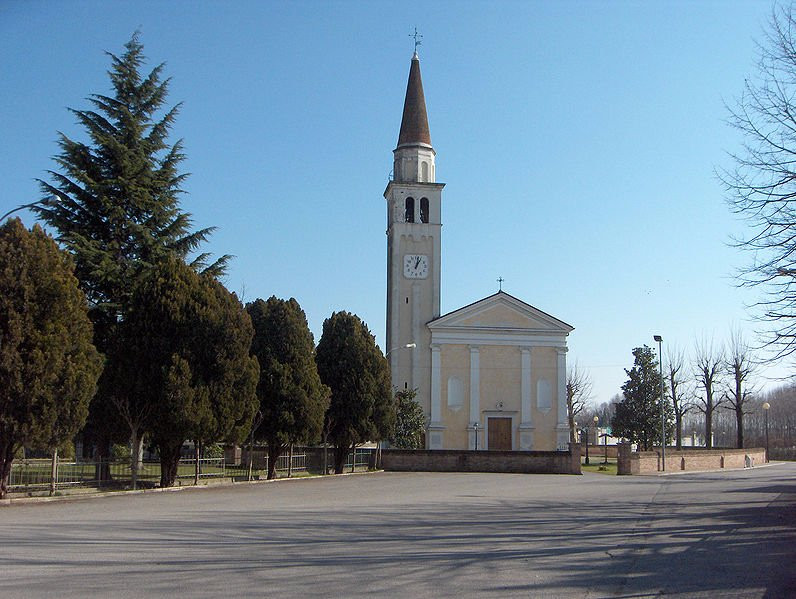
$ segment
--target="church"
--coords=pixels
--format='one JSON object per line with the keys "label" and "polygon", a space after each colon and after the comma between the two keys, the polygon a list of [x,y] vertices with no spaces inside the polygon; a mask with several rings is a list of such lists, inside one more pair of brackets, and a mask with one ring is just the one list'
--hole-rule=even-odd
{"label": "church", "polygon": [[435,151],[432,146],[417,50],[412,57],[397,147],[394,151],[393,174],[384,193],[387,204],[387,290],[386,345],[393,386],[398,389],[414,389],[427,417],[426,449],[479,450],[567,450],[569,438],[566,398],[566,367],[567,337],[574,327],[502,291],[441,316],[440,311],[441,281],[442,183],[436,182]]}

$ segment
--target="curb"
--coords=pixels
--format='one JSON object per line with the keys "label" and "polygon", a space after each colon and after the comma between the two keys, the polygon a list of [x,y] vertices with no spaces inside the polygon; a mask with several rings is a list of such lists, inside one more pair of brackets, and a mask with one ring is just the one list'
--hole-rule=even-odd
{"label": "curb", "polygon": [[110,491],[100,492],[102,491],[70,495],[49,496],[8,498],[0,500],[0,507],[67,501],[76,501],[134,495],[157,493],[178,492],[192,490],[198,490],[226,488],[244,485],[275,484],[275,483],[303,481],[317,479],[332,479],[344,476],[357,476],[381,473],[385,470],[374,470],[362,472],[346,472],[335,475],[314,475],[291,478],[282,478],[245,481],[178,486],[162,488]]}

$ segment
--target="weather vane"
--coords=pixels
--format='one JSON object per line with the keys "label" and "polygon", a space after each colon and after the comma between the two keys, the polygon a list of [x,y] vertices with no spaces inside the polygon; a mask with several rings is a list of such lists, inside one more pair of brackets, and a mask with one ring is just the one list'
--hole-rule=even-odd
{"label": "weather vane", "polygon": [[497,280],[497,281],[499,284],[499,291],[502,291],[502,284],[505,280],[501,275]]}
{"label": "weather vane", "polygon": [[416,26],[414,29],[414,33],[413,34],[409,34],[409,37],[413,37],[414,39],[414,50],[416,54],[418,46],[422,44],[421,40],[423,36],[422,35],[418,33]]}

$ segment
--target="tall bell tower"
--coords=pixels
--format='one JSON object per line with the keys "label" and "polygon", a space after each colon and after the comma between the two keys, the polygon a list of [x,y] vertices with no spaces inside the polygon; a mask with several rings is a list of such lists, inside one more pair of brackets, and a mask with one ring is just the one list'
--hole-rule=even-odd
{"label": "tall bell tower", "polygon": [[[435,152],[431,143],[418,55],[415,50],[411,63],[398,142],[394,151],[393,176],[384,193],[387,204],[387,298],[386,346],[393,386],[399,389],[416,389],[418,401],[429,417],[431,409],[431,335],[426,323],[440,316],[441,197],[444,184],[435,182]],[[439,424],[430,422],[430,429]]]}

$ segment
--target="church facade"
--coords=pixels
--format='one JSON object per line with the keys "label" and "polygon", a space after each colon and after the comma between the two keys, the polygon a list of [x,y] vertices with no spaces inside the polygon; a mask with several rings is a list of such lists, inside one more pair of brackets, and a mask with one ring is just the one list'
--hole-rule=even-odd
{"label": "church facade", "polygon": [[387,202],[387,354],[394,388],[415,390],[428,419],[426,449],[489,450],[565,450],[569,441],[566,399],[566,367],[567,337],[574,327],[502,291],[446,314],[440,314],[442,199],[444,184],[436,182],[435,153],[431,143],[419,61],[416,51],[412,58],[398,142],[394,154],[392,178],[383,194]]}

